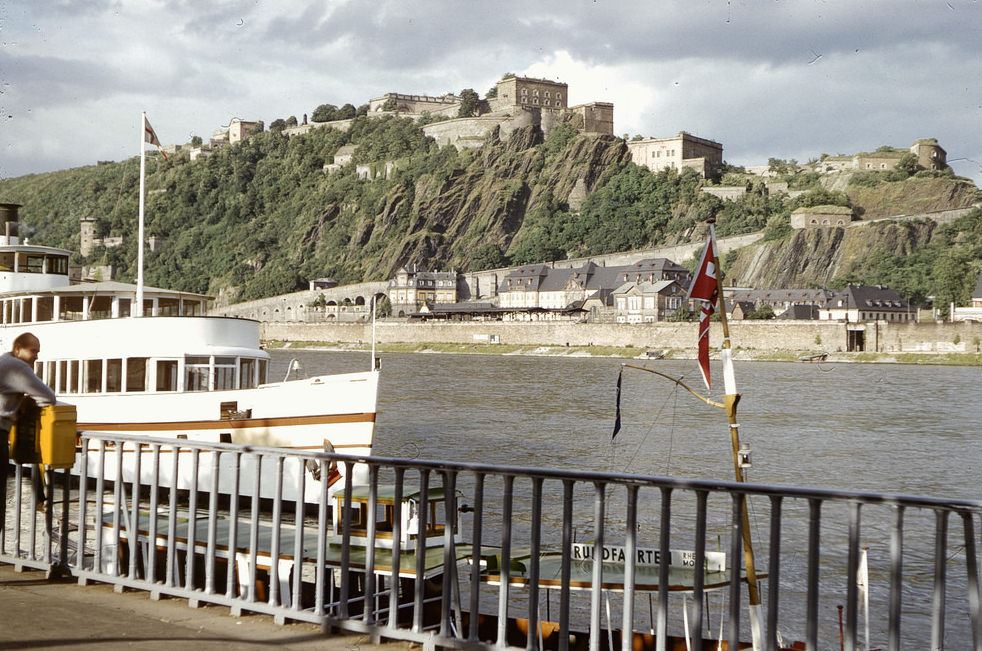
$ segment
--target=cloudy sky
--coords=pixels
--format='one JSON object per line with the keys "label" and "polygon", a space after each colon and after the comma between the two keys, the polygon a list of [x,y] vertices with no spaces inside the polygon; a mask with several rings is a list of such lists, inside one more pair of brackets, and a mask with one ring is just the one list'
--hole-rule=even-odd
{"label": "cloudy sky", "polygon": [[389,91],[435,95],[472,87],[482,95],[506,72],[567,82],[571,104],[602,100],[615,103],[615,133],[666,138],[682,130],[723,143],[725,160],[738,165],[765,164],[769,156],[804,161],[822,155],[872,150],[881,145],[907,147],[917,138],[937,137],[956,172],[982,183],[982,4],[976,0],[640,0],[444,1],[420,0],[4,0],[0,5],[0,179],[125,158],[138,152],[140,111],[144,109],[164,144],[186,142],[193,134],[206,138],[234,118],[266,121],[309,113],[321,103],[360,105]]}

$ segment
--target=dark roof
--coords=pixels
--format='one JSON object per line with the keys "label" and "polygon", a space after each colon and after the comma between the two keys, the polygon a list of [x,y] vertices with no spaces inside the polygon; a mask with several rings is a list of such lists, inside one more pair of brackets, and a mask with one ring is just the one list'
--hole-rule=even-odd
{"label": "dark roof", "polygon": [[790,307],[776,318],[782,319],[805,320],[814,320],[819,318],[819,308],[817,305],[803,304],[795,304]]}
{"label": "dark roof", "polygon": [[850,309],[873,309],[885,311],[906,311],[909,307],[907,301],[903,299],[892,289],[882,286],[871,286],[849,285],[845,289],[835,293],[837,297],[842,295],[846,300],[846,307]]}
{"label": "dark roof", "polygon": [[831,298],[832,294],[831,290],[817,289],[780,289],[746,290],[735,290],[730,296],[731,301],[745,301],[767,303],[798,303],[823,305]]}
{"label": "dark roof", "polygon": [[666,258],[654,258],[639,261],[633,264],[604,267],[589,261],[576,268],[553,268],[546,264],[525,266],[514,270],[506,275],[499,291],[560,291],[571,284],[584,290],[614,289],[628,281],[647,281],[649,274],[655,281],[662,280],[665,273],[691,275],[687,269]]}

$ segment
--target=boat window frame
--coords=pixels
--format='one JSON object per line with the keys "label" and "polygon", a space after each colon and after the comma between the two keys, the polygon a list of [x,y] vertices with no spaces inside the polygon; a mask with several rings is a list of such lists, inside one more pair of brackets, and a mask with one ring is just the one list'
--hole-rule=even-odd
{"label": "boat window frame", "polygon": [[[210,356],[211,364],[210,383],[209,390],[220,391],[238,389],[238,356],[232,355]],[[231,378],[226,377],[227,371],[231,371]],[[220,376],[224,380],[220,383]]]}
{"label": "boat window frame", "polygon": [[[183,378],[183,392],[207,392],[212,388],[213,356],[193,355],[184,355],[180,377]],[[197,388],[190,388],[194,386]]]}
{"label": "boat window frame", "polygon": [[[183,391],[181,380],[183,371],[181,367],[183,361],[178,358],[155,358],[153,365],[153,374],[151,387],[154,386],[154,392],[160,392],[171,393]],[[165,378],[165,374],[160,373],[162,368],[172,369],[169,375],[173,380],[172,384],[173,388],[161,388],[161,381]]]}

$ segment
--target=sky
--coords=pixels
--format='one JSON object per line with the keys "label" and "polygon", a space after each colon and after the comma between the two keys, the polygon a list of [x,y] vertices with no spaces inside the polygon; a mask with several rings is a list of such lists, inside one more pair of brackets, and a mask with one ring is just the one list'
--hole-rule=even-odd
{"label": "sky", "polygon": [[956,173],[982,184],[982,3],[978,0],[636,0],[444,1],[422,0],[2,0],[0,12],[0,179],[137,156],[143,110],[164,144],[186,143],[194,134],[206,138],[235,119],[265,121],[312,113],[319,104],[363,104],[388,92],[438,95],[473,87],[482,97],[506,72],[568,83],[569,105],[594,101],[613,102],[615,135],[669,137],[683,131],[722,143],[728,164],[763,165],[772,157],[804,162],[826,154],[850,154],[887,145],[906,148],[917,138],[937,138]]}

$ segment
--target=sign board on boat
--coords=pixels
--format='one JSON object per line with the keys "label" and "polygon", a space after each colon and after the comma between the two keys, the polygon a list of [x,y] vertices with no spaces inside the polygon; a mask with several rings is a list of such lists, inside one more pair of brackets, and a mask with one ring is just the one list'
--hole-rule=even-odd
{"label": "sign board on boat", "polygon": [[[669,566],[688,568],[695,568],[695,551],[670,550]],[[613,545],[603,545],[602,550],[602,561],[612,563],[625,563],[627,557],[625,547]],[[726,554],[722,552],[707,552],[705,554],[705,570],[712,572],[721,572],[726,570]],[[595,549],[593,543],[574,543],[571,548],[571,558],[575,561],[593,561]],[[660,564],[660,550],[639,548],[635,552],[637,566]]]}

